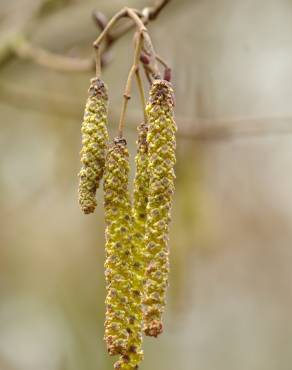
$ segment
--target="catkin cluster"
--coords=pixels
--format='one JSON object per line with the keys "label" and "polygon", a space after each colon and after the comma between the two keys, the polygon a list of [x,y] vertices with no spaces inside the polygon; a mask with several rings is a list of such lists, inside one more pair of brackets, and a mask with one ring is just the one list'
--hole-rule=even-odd
{"label": "catkin cluster", "polygon": [[174,99],[173,90],[170,83],[164,80],[154,80],[151,86],[149,99],[146,109],[145,122],[141,123],[138,128],[136,163],[136,172],[134,181],[133,204],[131,202],[129,190],[129,156],[126,140],[119,136],[109,146],[107,128],[107,113],[108,97],[106,85],[98,78],[94,78],[91,83],[82,126],[82,144],[81,157],[82,167],[80,172],[79,201],[83,213],[90,213],[94,211],[96,204],[95,194],[103,176],[104,206],[106,228],[105,237],[106,241],[105,248],[106,309],[104,337],[109,355],[119,355],[114,369],[135,370],[143,359],[142,340],[142,331],[147,335],[157,337],[162,331],[162,314],[164,310],[168,283],[169,261],[168,238],[172,195],[174,191],[175,138],[176,126],[173,114]]}
{"label": "catkin cluster", "polygon": [[106,149],[108,140],[107,123],[108,96],[107,87],[101,79],[95,78],[91,80],[91,84],[89,90],[89,96],[87,101],[81,130],[82,134],[82,140],[81,159],[82,167],[79,173],[80,180],[79,185],[79,203],[82,210],[85,214],[91,213],[95,210],[96,204],[96,191],[102,178],[104,169]]}

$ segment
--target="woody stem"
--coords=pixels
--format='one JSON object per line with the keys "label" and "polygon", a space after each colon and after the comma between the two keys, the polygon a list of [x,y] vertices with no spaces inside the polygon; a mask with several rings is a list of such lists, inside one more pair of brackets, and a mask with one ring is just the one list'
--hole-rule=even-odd
{"label": "woody stem", "polygon": [[139,67],[139,61],[142,47],[143,39],[143,32],[139,31],[138,32],[136,42],[134,58],[133,64],[130,70],[127,80],[123,96],[124,98],[120,117],[118,129],[118,136],[121,137],[123,136],[123,130],[125,122],[125,118],[128,102],[130,100],[131,96],[131,91],[132,81],[135,74]]}

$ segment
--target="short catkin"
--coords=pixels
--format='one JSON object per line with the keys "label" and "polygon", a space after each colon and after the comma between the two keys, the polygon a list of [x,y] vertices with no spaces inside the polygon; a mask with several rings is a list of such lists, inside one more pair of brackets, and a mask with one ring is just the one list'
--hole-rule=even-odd
{"label": "short catkin", "polygon": [[147,137],[148,147],[149,192],[148,196],[146,230],[145,238],[146,250],[146,266],[143,305],[144,303],[144,323],[143,330],[146,335],[156,337],[163,331],[162,320],[162,315],[166,302],[166,291],[168,284],[169,261],[168,240],[170,216],[172,197],[174,190],[174,182],[175,176],[174,172],[176,140],[175,138],[176,126],[174,119],[173,109],[174,103],[174,94],[170,82],[163,80],[155,80],[151,86],[149,101],[146,108],[149,124]]}
{"label": "short catkin", "polygon": [[129,162],[129,156],[125,139],[117,138],[109,149],[106,158],[104,180],[104,200],[106,227],[106,253],[105,270],[107,294],[106,300],[105,339],[109,354],[112,355],[120,354],[121,356],[115,365],[115,369],[136,369],[138,364],[143,358],[141,325],[142,315],[140,283],[136,274],[135,252],[133,241],[133,219],[131,211],[130,195],[128,190]]}
{"label": "short catkin", "polygon": [[96,205],[96,191],[102,178],[104,170],[106,150],[108,142],[107,121],[108,97],[107,87],[102,80],[98,78],[91,79],[91,84],[89,90],[89,96],[86,103],[85,111],[81,129],[82,135],[82,140],[81,159],[82,167],[79,173],[80,180],[79,185],[79,203],[82,210],[85,214],[88,214],[94,212]]}

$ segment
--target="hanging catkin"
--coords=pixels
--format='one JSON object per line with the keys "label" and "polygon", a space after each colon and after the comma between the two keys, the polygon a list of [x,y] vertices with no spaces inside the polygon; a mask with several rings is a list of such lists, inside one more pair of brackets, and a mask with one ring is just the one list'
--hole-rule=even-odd
{"label": "hanging catkin", "polygon": [[81,129],[82,133],[82,140],[81,159],[82,167],[79,173],[80,180],[79,185],[79,203],[82,210],[86,215],[93,212],[96,206],[96,191],[99,186],[100,181],[103,175],[105,160],[105,156],[108,139],[107,124],[107,118],[108,98],[107,87],[101,79],[95,78],[91,80],[91,84],[89,90],[89,96],[86,103],[85,111]]}
{"label": "hanging catkin", "polygon": [[132,211],[133,219],[132,260],[130,268],[133,274],[132,283],[132,291],[134,300],[136,327],[129,333],[128,342],[128,348],[126,352],[115,365],[116,369],[132,370],[136,369],[143,358],[142,343],[142,298],[143,284],[145,269],[145,256],[144,239],[146,215],[147,198],[149,177],[148,172],[147,135],[147,124],[141,123],[138,128],[137,153],[135,160],[136,164],[136,173],[134,183],[134,199]]}
{"label": "hanging catkin", "polygon": [[145,277],[144,295],[144,331],[146,335],[155,336],[159,335],[163,330],[161,317],[165,307],[166,291],[168,284],[169,261],[168,238],[172,195],[174,191],[174,178],[175,151],[176,143],[175,139],[176,125],[174,120],[173,111],[174,101],[173,90],[170,83],[164,80],[155,80],[152,85],[150,92],[150,97],[146,109],[149,125],[147,137],[148,147],[148,157],[149,163],[148,168],[150,177],[147,210],[146,233],[145,237],[146,249],[146,261],[147,265]]}
{"label": "hanging catkin", "polygon": [[140,283],[136,271],[139,267],[135,260],[135,249],[133,239],[133,220],[131,209],[130,197],[128,192],[129,156],[125,140],[118,138],[109,149],[106,159],[104,180],[104,184],[106,231],[106,256],[105,269],[107,296],[106,301],[105,340],[107,344],[108,351],[110,355],[122,354],[121,358],[115,365],[115,369],[135,369],[144,356],[141,348],[142,344],[141,324],[142,316]]}

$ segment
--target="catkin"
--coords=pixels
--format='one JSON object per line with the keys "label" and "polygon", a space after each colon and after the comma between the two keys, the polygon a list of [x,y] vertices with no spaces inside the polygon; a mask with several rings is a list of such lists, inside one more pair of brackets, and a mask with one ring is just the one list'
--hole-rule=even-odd
{"label": "catkin", "polygon": [[101,79],[95,78],[91,80],[91,84],[89,90],[89,96],[86,103],[85,111],[81,129],[82,135],[82,140],[81,159],[82,167],[79,173],[80,180],[79,185],[79,203],[82,210],[86,215],[93,212],[96,206],[96,191],[102,178],[104,170],[105,157],[108,139],[107,124],[107,118],[108,98],[107,87]]}
{"label": "catkin", "polygon": [[143,358],[142,343],[142,296],[144,275],[145,271],[144,250],[144,239],[148,190],[148,185],[149,179],[148,172],[147,135],[147,125],[143,123],[138,126],[137,154],[135,159],[136,165],[136,173],[134,183],[134,199],[132,211],[133,219],[132,259],[130,268],[133,274],[132,289],[134,299],[136,319],[137,326],[129,333],[128,342],[128,348],[126,352],[115,365],[116,369],[132,370],[136,369]]}
{"label": "catkin", "polygon": [[141,323],[142,317],[140,284],[136,272],[139,267],[135,260],[135,250],[133,238],[133,220],[128,185],[129,164],[128,159],[129,156],[125,140],[118,138],[109,149],[106,159],[104,179],[104,184],[106,232],[106,256],[105,269],[107,296],[106,301],[105,339],[109,355],[121,354],[119,361],[115,365],[115,369],[136,369],[138,364],[143,359],[142,344]]}
{"label": "catkin", "polygon": [[174,120],[173,111],[174,101],[173,90],[170,83],[164,80],[155,80],[152,85],[150,92],[150,97],[146,109],[149,125],[147,137],[148,149],[149,191],[148,196],[146,230],[145,238],[146,250],[146,260],[147,266],[145,276],[144,297],[143,301],[144,307],[144,324],[143,329],[145,334],[151,336],[158,336],[163,330],[161,317],[165,307],[166,291],[168,284],[169,260],[168,239],[171,205],[172,196],[174,191],[174,182],[175,176],[174,172],[176,140],[175,139],[176,125]]}

